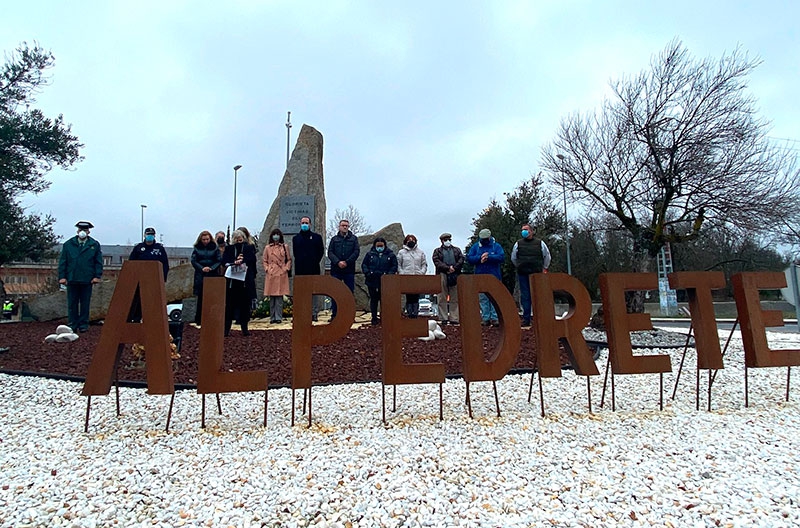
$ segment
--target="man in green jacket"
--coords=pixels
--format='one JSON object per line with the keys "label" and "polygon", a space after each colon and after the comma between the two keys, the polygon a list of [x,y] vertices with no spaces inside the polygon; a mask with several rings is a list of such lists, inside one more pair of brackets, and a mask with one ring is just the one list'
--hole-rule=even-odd
{"label": "man in green jacket", "polygon": [[81,221],[76,224],[78,230],[76,236],[69,239],[64,243],[60,256],[58,271],[59,283],[67,286],[68,317],[69,325],[74,331],[84,332],[88,331],[89,323],[89,310],[92,290],[92,286],[100,281],[103,269],[103,260],[100,244],[88,235],[94,226],[89,222]]}

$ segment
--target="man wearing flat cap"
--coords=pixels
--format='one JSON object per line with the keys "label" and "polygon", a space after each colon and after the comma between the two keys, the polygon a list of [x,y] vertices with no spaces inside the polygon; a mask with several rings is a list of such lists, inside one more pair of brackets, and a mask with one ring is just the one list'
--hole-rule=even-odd
{"label": "man wearing flat cap", "polygon": [[441,290],[437,297],[438,308],[441,324],[448,324],[459,325],[459,319],[457,285],[457,279],[464,263],[464,256],[460,248],[452,245],[452,234],[444,232],[440,236],[441,246],[433,250],[432,258],[434,266],[440,277]]}
{"label": "man wearing flat cap", "polygon": [[100,244],[88,235],[94,226],[89,221],[80,221],[75,225],[78,230],[76,236],[67,240],[63,245],[59,260],[58,273],[59,283],[67,286],[68,323],[74,332],[87,332],[89,325],[89,310],[93,285],[100,282],[103,270],[103,260]]}

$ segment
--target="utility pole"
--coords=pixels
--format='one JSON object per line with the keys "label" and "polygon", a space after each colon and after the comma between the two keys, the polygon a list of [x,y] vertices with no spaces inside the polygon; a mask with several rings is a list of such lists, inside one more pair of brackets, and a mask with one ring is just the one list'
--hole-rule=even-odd
{"label": "utility pole", "polygon": [[290,151],[290,130],[292,126],[290,118],[292,113],[289,111],[287,113],[287,120],[286,125],[287,131],[287,135],[286,158],[286,168],[288,171],[288,166]]}

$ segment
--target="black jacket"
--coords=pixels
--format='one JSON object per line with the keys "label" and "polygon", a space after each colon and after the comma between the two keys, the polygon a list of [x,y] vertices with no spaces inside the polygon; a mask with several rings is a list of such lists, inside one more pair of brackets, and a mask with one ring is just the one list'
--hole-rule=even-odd
{"label": "black jacket", "polygon": [[169,268],[169,262],[166,250],[161,243],[155,242],[149,245],[144,241],[137,244],[133,249],[129,257],[129,260],[148,260],[159,261],[162,263],[163,271],[163,278],[166,283]]}
{"label": "black jacket", "polygon": [[[202,290],[202,281],[207,276],[218,276],[218,269],[221,264],[221,256],[215,242],[212,241],[206,245],[199,243],[195,245],[191,258],[191,263],[194,269],[194,278],[193,289],[195,294],[199,294]],[[210,270],[207,274],[202,271],[204,267],[209,267]]]}
{"label": "black jacket", "polygon": [[320,234],[309,231],[305,232],[300,232],[292,238],[295,275],[319,275],[321,271],[320,264],[325,254],[324,242]]}
{"label": "black jacket", "polygon": [[[256,258],[255,247],[250,244],[244,243],[240,245],[233,244],[226,246],[222,260],[223,266],[232,265],[240,253],[243,255],[243,261],[247,266],[247,270],[244,285],[247,294],[250,299],[256,299],[256,293],[255,280],[257,271],[256,266]],[[228,287],[233,282],[241,282],[227,279]]]}
{"label": "black jacket", "polygon": [[396,256],[387,246],[383,252],[377,252],[374,246],[367,254],[362,262],[361,268],[365,276],[365,284],[374,288],[380,288],[381,282],[381,276],[385,274],[396,274],[398,270],[398,265]]}
{"label": "black jacket", "polygon": [[[356,274],[355,264],[360,252],[358,240],[355,235],[348,231],[347,235],[343,238],[338,232],[331,240],[328,247],[328,255],[331,265],[332,273],[347,274]],[[338,268],[339,261],[345,261],[348,265],[344,268]]]}

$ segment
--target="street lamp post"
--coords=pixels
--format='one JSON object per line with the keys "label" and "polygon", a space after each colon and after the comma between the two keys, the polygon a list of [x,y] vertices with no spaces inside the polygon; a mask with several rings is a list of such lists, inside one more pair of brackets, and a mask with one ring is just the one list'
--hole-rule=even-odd
{"label": "street lamp post", "polygon": [[286,169],[288,169],[289,156],[290,142],[290,130],[292,126],[290,119],[291,114],[290,110],[288,113],[287,111],[287,121],[286,125],[287,131],[287,139],[286,162]]}
{"label": "street lamp post", "polygon": [[242,168],[240,164],[233,167],[234,171],[234,194],[233,199],[234,197],[233,204],[233,229],[236,230],[236,210],[237,190],[238,170]]}
{"label": "street lamp post", "polygon": [[140,237],[143,237],[144,227],[144,211],[147,207],[147,205],[143,204],[140,205],[141,211],[141,224]]}
{"label": "street lamp post", "polygon": [[565,241],[566,249],[567,271],[570,276],[571,274],[571,256],[570,252],[569,229],[567,207],[566,184],[565,177],[566,173],[563,168],[566,157],[561,154],[557,154],[557,157],[561,160],[562,166],[562,182],[564,206],[565,224]]}

